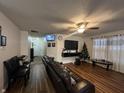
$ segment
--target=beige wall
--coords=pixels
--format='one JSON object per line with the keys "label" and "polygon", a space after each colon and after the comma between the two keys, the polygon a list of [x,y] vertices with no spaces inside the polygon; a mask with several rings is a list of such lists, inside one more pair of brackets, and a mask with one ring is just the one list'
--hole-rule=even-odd
{"label": "beige wall", "polygon": [[13,56],[21,54],[20,53],[20,32],[16,25],[11,22],[1,11],[0,14],[0,26],[2,26],[2,35],[5,35],[7,38],[7,46],[3,47],[0,47],[0,92],[3,87],[4,82],[4,78],[5,78],[3,74],[4,70],[3,65],[3,61],[8,59]]}

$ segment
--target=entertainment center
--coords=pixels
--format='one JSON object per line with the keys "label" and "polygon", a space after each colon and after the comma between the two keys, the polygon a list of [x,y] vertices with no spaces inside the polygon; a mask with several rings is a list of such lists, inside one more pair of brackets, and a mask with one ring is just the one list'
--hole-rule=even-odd
{"label": "entertainment center", "polygon": [[78,52],[78,41],[70,40],[65,40],[64,43],[64,48],[62,52],[62,57],[72,57],[77,56],[81,53]]}

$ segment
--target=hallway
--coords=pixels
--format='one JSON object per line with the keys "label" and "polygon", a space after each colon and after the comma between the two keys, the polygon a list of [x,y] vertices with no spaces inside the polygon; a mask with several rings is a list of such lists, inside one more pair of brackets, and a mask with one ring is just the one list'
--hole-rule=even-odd
{"label": "hallway", "polygon": [[9,91],[5,92],[8,93],[55,93],[54,91],[54,87],[53,89],[51,82],[48,77],[44,66],[40,58],[35,58],[34,62],[32,62],[31,67],[30,79],[29,80],[26,87],[25,87],[23,83],[24,83],[22,79],[21,80],[17,80],[11,87]]}

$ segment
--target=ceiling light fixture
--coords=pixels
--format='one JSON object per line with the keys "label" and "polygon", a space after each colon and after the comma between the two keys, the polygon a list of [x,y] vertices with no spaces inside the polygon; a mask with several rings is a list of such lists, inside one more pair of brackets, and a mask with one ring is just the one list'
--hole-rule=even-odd
{"label": "ceiling light fixture", "polygon": [[86,30],[83,28],[79,28],[78,31],[78,33],[82,33]]}
{"label": "ceiling light fixture", "polygon": [[85,30],[85,25],[83,23],[78,29],[78,33],[83,33]]}
{"label": "ceiling light fixture", "polygon": [[85,28],[85,25],[84,24],[79,27],[81,29]]}

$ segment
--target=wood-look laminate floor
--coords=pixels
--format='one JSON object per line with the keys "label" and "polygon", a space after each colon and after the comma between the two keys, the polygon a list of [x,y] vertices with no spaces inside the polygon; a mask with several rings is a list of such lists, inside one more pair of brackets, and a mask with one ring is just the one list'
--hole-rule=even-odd
{"label": "wood-look laminate floor", "polygon": [[106,71],[105,69],[98,66],[93,67],[91,64],[86,63],[82,64],[79,66],[77,66],[71,63],[66,64],[64,65],[71,70],[73,72],[82,78],[84,78],[93,83],[96,87],[96,93],[124,93],[124,74],[120,73],[110,70],[111,71]]}
{"label": "wood-look laminate floor", "polygon": [[45,70],[45,68],[43,64],[44,63],[42,63],[40,58],[36,58],[34,62],[32,62],[31,67],[30,79],[29,80],[26,87],[24,86],[24,82],[23,80],[19,80],[14,83],[8,91],[5,92],[8,93],[55,93],[54,89],[49,79]]}

